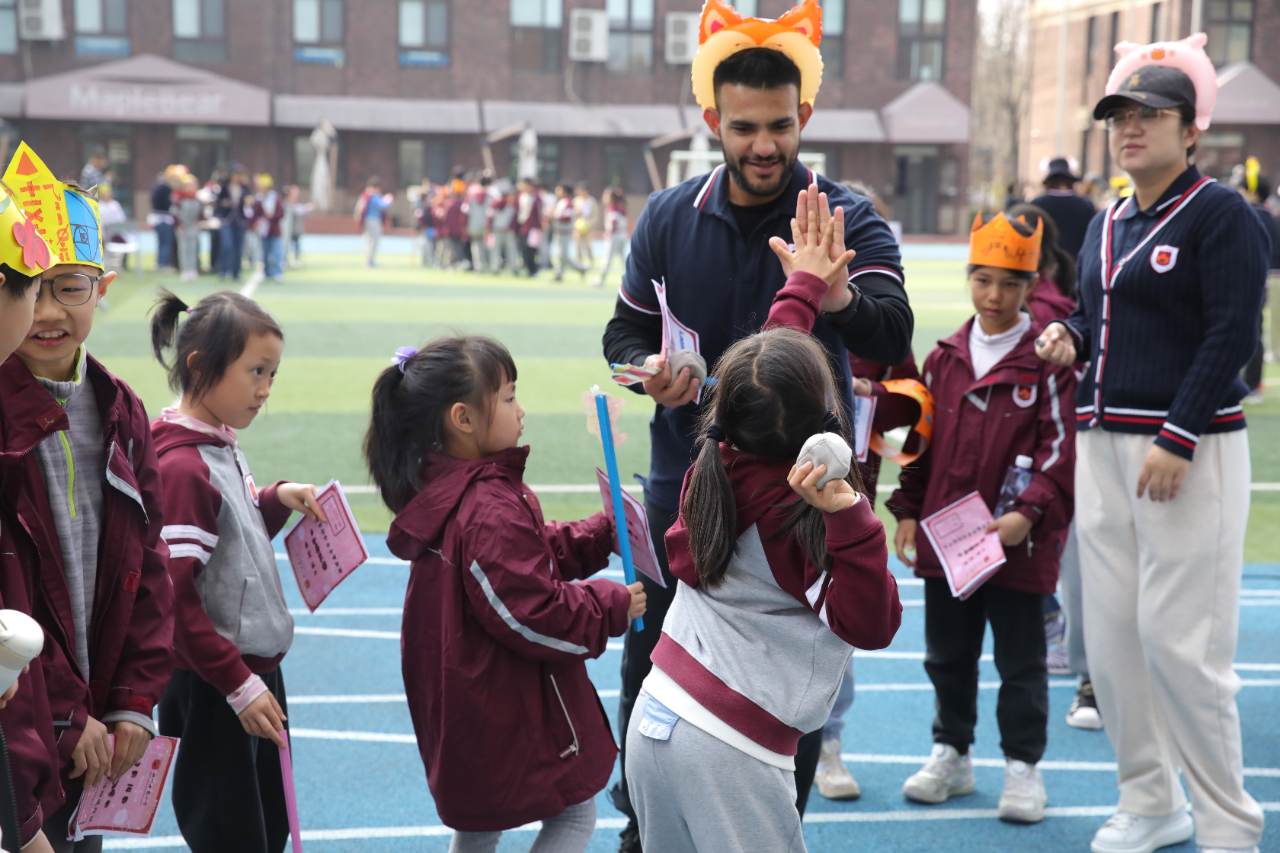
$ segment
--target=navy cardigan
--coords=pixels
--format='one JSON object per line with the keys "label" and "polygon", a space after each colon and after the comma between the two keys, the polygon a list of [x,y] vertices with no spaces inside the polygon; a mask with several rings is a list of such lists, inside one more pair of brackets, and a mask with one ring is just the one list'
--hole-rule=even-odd
{"label": "navy cardigan", "polygon": [[1259,334],[1259,318],[1271,250],[1270,239],[1249,204],[1237,192],[1200,175],[1191,165],[1149,210],[1138,210],[1135,196],[1116,201],[1092,221],[1079,257],[1079,304],[1067,323],[1081,358],[1091,362],[1077,391],[1078,430],[1100,427],[1109,431],[1156,435],[1156,445],[1191,460],[1201,435],[1245,429],[1241,400],[1248,391],[1238,373],[1253,353]]}

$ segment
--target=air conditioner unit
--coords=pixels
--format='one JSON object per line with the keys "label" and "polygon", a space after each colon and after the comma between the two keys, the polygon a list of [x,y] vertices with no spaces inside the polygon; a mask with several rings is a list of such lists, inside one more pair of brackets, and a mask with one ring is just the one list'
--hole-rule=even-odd
{"label": "air conditioner unit", "polygon": [[570,14],[568,56],[570,60],[582,62],[605,62],[609,55],[609,19],[607,10],[591,9],[573,9]]}
{"label": "air conditioner unit", "polygon": [[671,65],[686,65],[691,64],[699,46],[699,26],[700,12],[671,12],[666,15],[665,28],[665,62]]}
{"label": "air conditioner unit", "polygon": [[61,0],[19,0],[18,19],[20,37],[25,40],[62,40],[66,34],[63,24]]}

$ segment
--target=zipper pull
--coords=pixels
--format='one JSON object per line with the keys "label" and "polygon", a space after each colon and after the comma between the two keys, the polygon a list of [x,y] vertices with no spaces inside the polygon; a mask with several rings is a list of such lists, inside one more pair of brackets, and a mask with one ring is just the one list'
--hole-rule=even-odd
{"label": "zipper pull", "polygon": [[578,752],[578,746],[576,742],[564,750],[559,753],[559,758],[565,759]]}

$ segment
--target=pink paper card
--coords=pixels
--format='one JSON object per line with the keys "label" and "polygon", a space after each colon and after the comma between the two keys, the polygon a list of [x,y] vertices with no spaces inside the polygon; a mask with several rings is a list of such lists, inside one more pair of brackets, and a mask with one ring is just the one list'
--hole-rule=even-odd
{"label": "pink paper card", "polygon": [[284,731],[279,733],[286,746],[279,747],[282,778],[286,803],[286,809],[290,831],[292,853],[303,853],[300,831],[300,825],[297,808],[296,793],[289,745],[290,743],[288,732]]}
{"label": "pink paper card", "polygon": [[321,524],[304,516],[285,532],[284,543],[302,596],[310,611],[314,612],[330,593],[358,567],[369,559],[369,554],[340,484],[334,479],[317,493],[318,502],[329,522]]}
{"label": "pink paper card", "polygon": [[[631,547],[633,567],[652,579],[665,589],[666,584],[653,546],[646,513],[642,504],[624,490],[623,494],[628,536]],[[612,493],[608,477],[601,469],[597,468],[598,481],[606,514],[611,518],[613,517]],[[613,551],[620,554],[620,546]]]}
{"label": "pink paper card", "polygon": [[997,533],[984,530],[992,520],[992,513],[976,490],[945,508],[922,520],[921,526],[941,563],[953,596],[966,599],[1007,561]]}
{"label": "pink paper card", "polygon": [[115,783],[107,776],[94,788],[84,793],[68,827],[68,839],[79,840],[88,835],[119,836],[146,836],[150,834],[180,739],[158,736],[152,739],[142,758]]}

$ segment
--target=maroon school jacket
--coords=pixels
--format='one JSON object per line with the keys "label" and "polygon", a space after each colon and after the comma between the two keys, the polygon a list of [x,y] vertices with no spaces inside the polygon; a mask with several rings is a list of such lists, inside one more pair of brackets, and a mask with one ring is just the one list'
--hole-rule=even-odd
{"label": "maroon school jacket", "polygon": [[603,579],[570,584],[605,567],[615,539],[613,524],[603,513],[575,523],[545,522],[535,495],[522,481],[529,448],[523,446],[468,462],[438,453],[429,455],[422,491],[396,516],[386,542],[394,555],[412,562],[402,628],[402,671],[418,744],[441,821],[457,831],[501,831],[554,815],[591,798],[606,786],[617,752],[609,722],[583,662],[604,653],[608,639],[626,633],[631,595],[623,585]]}
{"label": "maroon school jacket", "polygon": [[168,549],[160,538],[163,502],[158,464],[142,400],[90,355],[86,361],[101,416],[107,472],[103,490],[103,522],[95,599],[88,632],[92,680],[87,682],[75,658],[72,611],[54,522],[34,448],[43,440],[69,425],[64,411],[15,354],[0,366],[0,420],[3,424],[4,452],[22,455],[21,463],[0,469],[0,494],[6,513],[16,514],[12,553],[3,557],[24,573],[31,591],[32,616],[46,629],[45,645],[40,658],[56,732],[59,758],[66,765],[90,715],[99,718],[114,710],[130,710],[149,716],[172,675],[173,591],[167,571]]}
{"label": "maroon school jacket", "polygon": [[[44,820],[61,805],[63,798],[58,769],[60,765],[41,660],[35,659],[28,674],[20,676],[18,693],[0,712],[0,725],[3,729],[8,752],[14,804],[22,845],[28,844],[40,829]],[[16,610],[31,615],[29,584],[35,580],[26,576],[23,565],[17,560],[14,533],[18,518],[8,507],[0,506],[0,608]],[[0,451],[0,469],[21,464],[22,454]],[[8,796],[8,792],[0,791],[0,796]]]}
{"label": "maroon school jacket", "polygon": [[[1050,364],[1035,355],[1034,342],[1044,325],[1035,321],[1017,345],[980,380],[975,380],[969,348],[972,317],[951,337],[940,341],[923,365],[924,380],[934,398],[934,432],[928,451],[902,472],[900,486],[886,506],[898,518],[923,519],[976,490],[993,509],[1006,472],[1018,455],[1032,456],[1034,477],[1013,508],[1034,521],[1026,541],[1005,549],[1007,562],[987,583],[1028,593],[1049,594],[1056,589],[1060,555],[1073,514],[1075,376],[1071,369]],[[917,535],[917,577],[943,577],[941,565],[921,528]]]}
{"label": "maroon school jacket", "polygon": [[1075,311],[1076,301],[1061,293],[1054,282],[1041,274],[1037,279],[1035,288],[1026,303],[1034,322],[1043,326],[1054,320],[1065,320]]}

